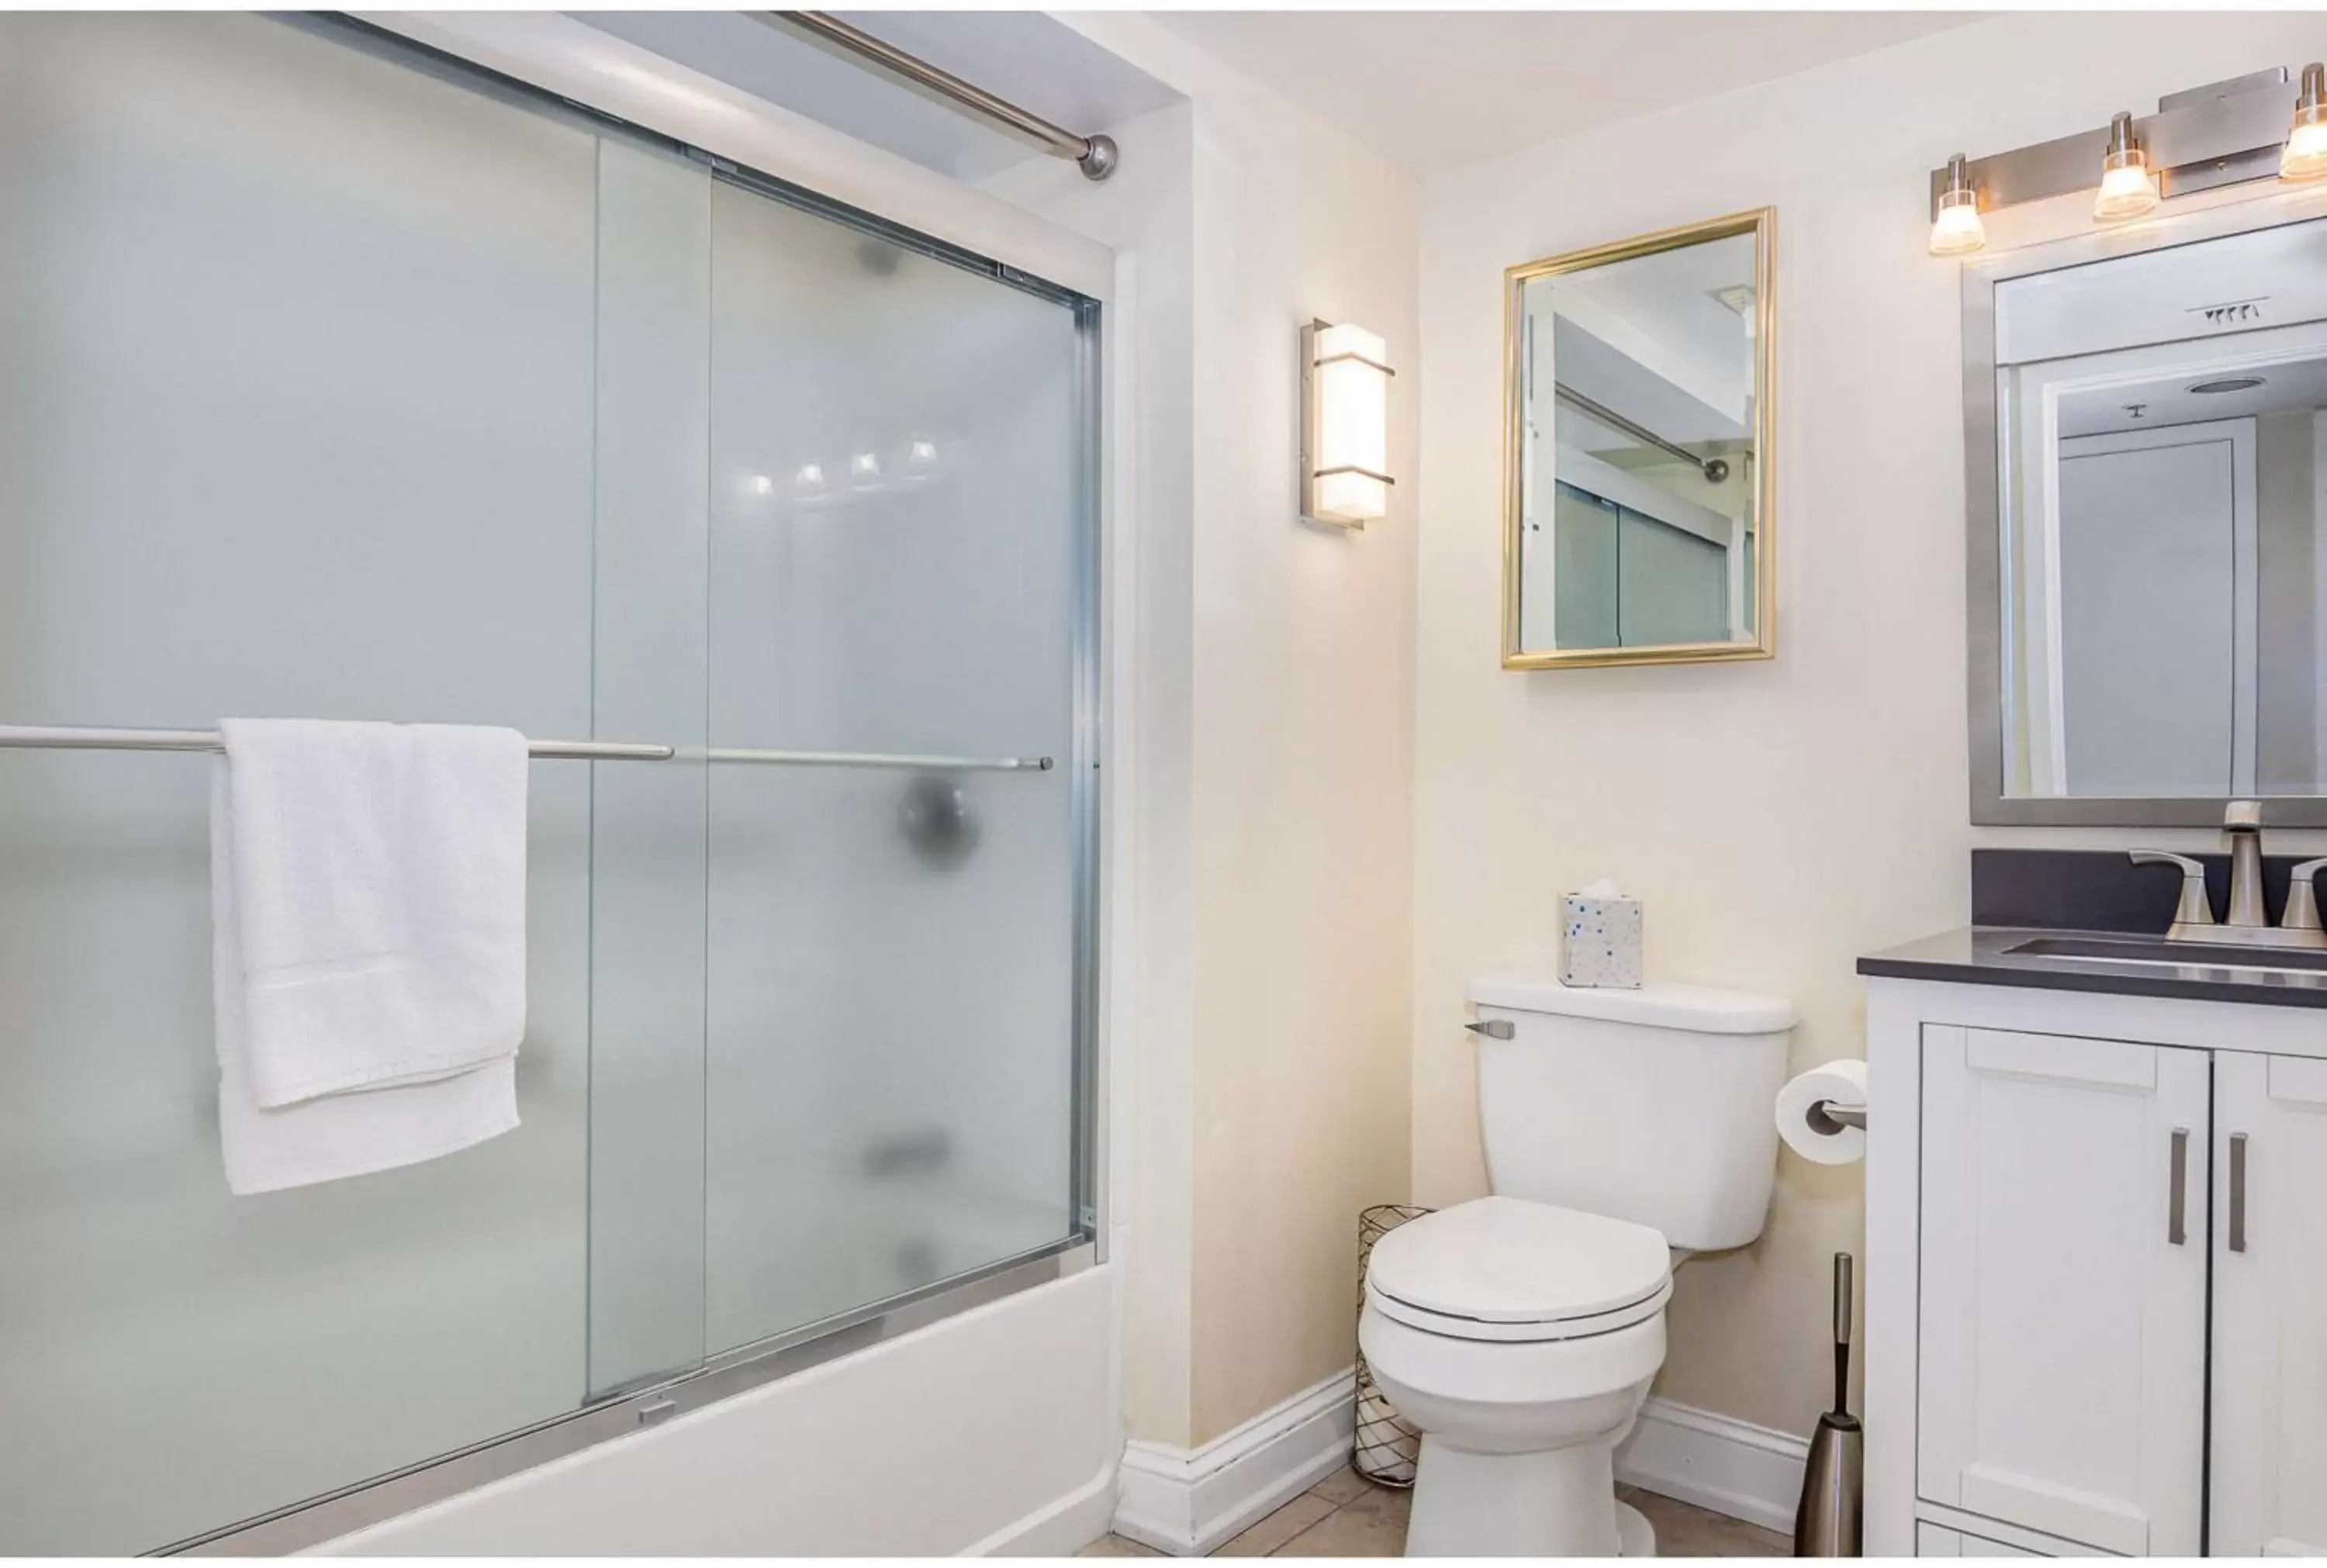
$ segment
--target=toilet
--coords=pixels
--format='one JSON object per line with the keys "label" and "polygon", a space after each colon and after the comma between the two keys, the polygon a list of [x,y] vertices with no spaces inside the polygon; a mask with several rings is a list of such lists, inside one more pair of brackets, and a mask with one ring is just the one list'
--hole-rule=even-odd
{"label": "toilet", "polygon": [[1549,981],[1478,980],[1469,989],[1479,1021],[1478,1094],[1491,1195],[1410,1220],[1376,1243],[1367,1270],[1359,1341],[1383,1397],[1423,1435],[1406,1552],[1413,1556],[1654,1554],[1651,1526],[1614,1496],[1613,1451],[1629,1433],[1666,1351],[1664,1316],[1675,1267],[1691,1253],[1743,1246],[1762,1232],[1777,1162],[1773,1099],[1784,1078],[1793,1009],[1786,999],[1682,985],[1575,990]]}

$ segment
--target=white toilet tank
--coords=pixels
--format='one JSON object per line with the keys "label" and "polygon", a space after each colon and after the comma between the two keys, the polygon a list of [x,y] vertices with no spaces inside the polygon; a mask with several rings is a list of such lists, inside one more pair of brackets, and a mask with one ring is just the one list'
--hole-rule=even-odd
{"label": "white toilet tank", "polygon": [[1484,1149],[1492,1191],[1654,1227],[1672,1246],[1698,1251],[1741,1246],[1762,1231],[1778,1154],[1773,1100],[1785,1078],[1793,1008],[1786,999],[1681,985],[1650,985],[1636,990],[1565,987],[1555,981],[1473,980],[1469,994],[1480,1021],[1510,1022],[1511,1039],[1479,1034],[1478,1082]]}

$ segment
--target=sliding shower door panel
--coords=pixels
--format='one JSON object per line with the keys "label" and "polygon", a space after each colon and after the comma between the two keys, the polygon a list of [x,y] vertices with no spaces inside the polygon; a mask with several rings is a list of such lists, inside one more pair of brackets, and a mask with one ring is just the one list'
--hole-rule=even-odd
{"label": "sliding shower door panel", "polygon": [[[593,137],[282,23],[246,15],[0,14],[0,715],[14,723],[205,727],[224,714],[489,723],[565,736],[589,726]],[[572,1409],[582,1391],[589,777],[586,763],[542,763],[532,775],[528,1032],[517,1069],[521,1128],[447,1159],[314,1187],[230,1199],[218,1148],[205,757],[10,751],[0,763],[0,1554],[118,1554],[154,1548]]]}
{"label": "sliding shower door panel", "polygon": [[722,182],[714,189],[710,735],[714,745],[1053,760],[1048,771],[714,766],[711,799],[706,1337],[714,1352],[848,1311],[1068,1237],[1075,1232],[1076,624],[1087,511],[1088,359],[1077,308],[754,191]]}

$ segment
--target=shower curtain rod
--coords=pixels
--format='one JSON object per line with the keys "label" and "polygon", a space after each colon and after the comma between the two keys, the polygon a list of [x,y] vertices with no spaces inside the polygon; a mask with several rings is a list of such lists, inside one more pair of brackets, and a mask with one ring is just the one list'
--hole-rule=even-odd
{"label": "shower curtain rod", "polygon": [[[528,740],[528,753],[535,759],[603,761],[695,761],[746,764],[940,770],[1051,770],[1055,765],[1051,756],[983,758],[952,755],[774,750],[745,748],[678,748],[668,744],[609,741]],[[182,752],[223,752],[222,736],[214,731],[0,725],[0,749],[82,750]]]}
{"label": "shower curtain rod", "polygon": [[1719,483],[1726,479],[1731,468],[1726,459],[1703,457],[1631,420],[1564,383],[1554,382],[1555,397],[1570,404],[1587,415],[1641,443],[1659,449],[1698,467],[1708,482]]}
{"label": "shower curtain rod", "polygon": [[1054,155],[1071,159],[1093,182],[1107,179],[1120,160],[1117,143],[1104,134],[1080,136],[893,46],[827,14],[816,11],[768,11],[747,14],[769,27],[799,29],[945,98],[1014,132],[1040,143]]}

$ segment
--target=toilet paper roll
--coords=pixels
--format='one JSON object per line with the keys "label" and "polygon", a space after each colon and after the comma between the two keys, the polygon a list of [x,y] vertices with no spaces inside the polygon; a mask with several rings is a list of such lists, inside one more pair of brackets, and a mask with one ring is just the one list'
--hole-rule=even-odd
{"label": "toilet paper roll", "polygon": [[1822,1100],[1846,1106],[1866,1106],[1866,1065],[1863,1060],[1846,1059],[1830,1061],[1797,1076],[1780,1087],[1775,1101],[1776,1125],[1784,1142],[1806,1159],[1823,1164],[1845,1164],[1863,1159],[1866,1135],[1863,1129],[1845,1126],[1830,1134],[1813,1130],[1808,1118],[1812,1106]]}

